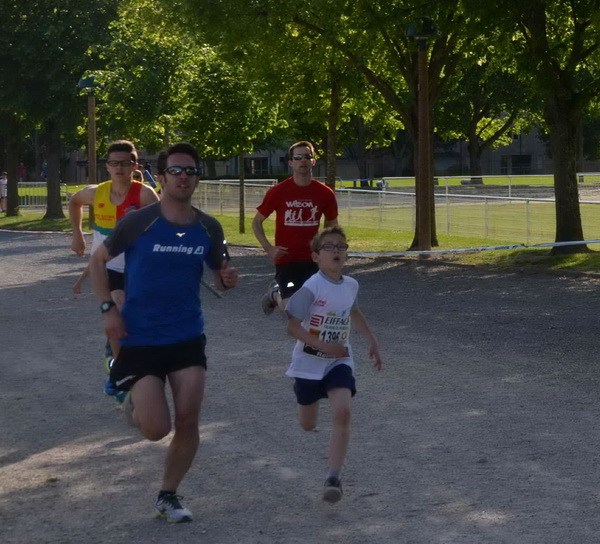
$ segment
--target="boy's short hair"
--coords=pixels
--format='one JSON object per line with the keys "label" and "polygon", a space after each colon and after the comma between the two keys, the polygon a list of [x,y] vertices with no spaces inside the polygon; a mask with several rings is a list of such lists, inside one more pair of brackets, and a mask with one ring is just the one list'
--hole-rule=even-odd
{"label": "boy's short hair", "polygon": [[134,144],[132,142],[125,140],[119,140],[110,144],[107,151],[107,157],[110,157],[110,154],[114,152],[129,152],[131,156],[131,160],[137,163],[138,157],[137,151]]}
{"label": "boy's short hair", "polygon": [[315,156],[315,151],[314,147],[312,143],[308,141],[300,141],[295,143],[290,146],[288,152],[288,156],[289,160],[292,160],[292,157],[294,153],[294,149],[297,147],[308,147],[310,150],[314,158]]}
{"label": "boy's short hair", "polygon": [[197,169],[200,165],[200,159],[199,154],[195,147],[191,144],[186,142],[181,142],[171,146],[160,153],[157,159],[157,168],[158,174],[164,174],[167,167],[167,163],[168,157],[174,154],[179,153],[188,155],[193,158]]}
{"label": "boy's short hair", "polygon": [[347,239],[344,229],[341,227],[336,225],[336,226],[327,227],[322,230],[316,234],[312,240],[311,244],[311,248],[314,253],[318,253],[321,249],[322,243],[323,238],[328,235],[333,235],[337,234],[343,238],[346,243]]}

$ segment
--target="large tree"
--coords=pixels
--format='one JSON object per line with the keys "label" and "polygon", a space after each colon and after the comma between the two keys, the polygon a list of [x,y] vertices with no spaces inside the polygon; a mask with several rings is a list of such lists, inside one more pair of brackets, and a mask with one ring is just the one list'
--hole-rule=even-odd
{"label": "large tree", "polygon": [[495,149],[512,143],[512,134],[528,129],[533,122],[535,108],[540,105],[532,86],[532,76],[528,73],[520,70],[515,59],[515,50],[511,37],[495,28],[493,32],[483,26],[481,36],[475,37],[463,54],[464,58],[458,67],[457,74],[446,94],[439,102],[437,130],[443,137],[467,141],[469,156],[469,171],[472,176],[482,176],[481,156],[486,149]]}
{"label": "large tree", "polygon": [[[223,21],[220,30],[225,40],[233,41],[241,37],[258,44],[255,49],[265,56],[278,55],[282,49],[277,47],[278,40],[291,40],[300,35],[313,44],[313,48],[318,51],[333,50],[375,90],[392,108],[415,142],[418,138],[418,114],[417,47],[406,35],[406,28],[413,18],[422,14],[423,5],[415,1],[402,3],[385,1],[315,0],[309,3],[292,5],[282,0],[262,0],[256,3],[245,0],[208,0],[202,2],[202,9],[214,26],[217,21]],[[434,106],[453,74],[460,59],[460,47],[465,43],[468,26],[459,1],[439,1],[428,2],[426,14],[436,19],[442,33],[432,40],[428,54],[429,104],[431,120]],[[432,245],[437,245],[434,216],[432,218]],[[201,4],[196,0],[182,0],[184,4],[198,8]],[[306,71],[315,70],[318,65],[307,63]],[[292,71],[284,75],[291,80],[298,76]],[[417,232],[412,246],[420,245]],[[327,56],[321,54],[322,63],[327,64]],[[426,182],[432,187],[433,181],[431,176]],[[432,198],[429,206],[434,211]]]}
{"label": "large tree", "polygon": [[[5,29],[0,35],[0,111],[12,119],[6,139],[14,146],[22,139],[23,127],[39,126],[46,150],[48,166],[48,202],[46,218],[64,218],[60,195],[60,159],[64,138],[72,136],[85,114],[85,104],[78,95],[77,84],[84,71],[93,67],[96,60],[88,55],[90,44],[100,43],[105,39],[108,24],[115,16],[116,0],[99,0],[91,4],[82,0],[65,0],[59,3],[48,0],[38,0],[27,2],[7,1],[0,3],[0,18]],[[14,203],[15,182],[11,173],[9,192],[14,194],[8,203]],[[12,205],[9,213],[19,213]]]}
{"label": "large tree", "polygon": [[[531,0],[527,2],[511,0],[498,5],[473,2],[470,8],[489,24],[513,33],[515,42],[521,45],[520,68],[533,74],[543,101],[543,116],[549,135],[554,168],[554,183],[556,203],[556,242],[567,242],[583,240],[584,235],[582,227],[576,174],[580,153],[580,133],[585,112],[595,100],[600,90],[600,21],[598,14],[599,0]],[[553,254],[587,251],[587,246],[580,244],[553,248]]]}

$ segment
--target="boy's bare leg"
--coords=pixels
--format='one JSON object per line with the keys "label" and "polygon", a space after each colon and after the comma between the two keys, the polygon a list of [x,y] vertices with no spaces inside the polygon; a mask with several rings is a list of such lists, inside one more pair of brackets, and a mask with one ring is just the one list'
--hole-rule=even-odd
{"label": "boy's bare leg", "polygon": [[314,403],[309,405],[298,405],[299,422],[303,430],[310,431],[314,429],[317,425],[319,402]]}
{"label": "boy's bare leg", "polygon": [[333,428],[329,446],[329,471],[333,470],[339,474],[341,472],[345,458],[350,437],[351,405],[351,390],[344,388],[336,388],[328,391],[328,396],[332,410],[333,420]]}

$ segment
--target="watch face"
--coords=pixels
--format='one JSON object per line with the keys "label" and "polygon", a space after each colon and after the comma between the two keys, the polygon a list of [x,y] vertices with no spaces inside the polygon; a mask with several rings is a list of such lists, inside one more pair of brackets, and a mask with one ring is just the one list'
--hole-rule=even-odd
{"label": "watch face", "polygon": [[114,307],[114,302],[103,302],[100,307],[102,312],[107,312],[113,305]]}

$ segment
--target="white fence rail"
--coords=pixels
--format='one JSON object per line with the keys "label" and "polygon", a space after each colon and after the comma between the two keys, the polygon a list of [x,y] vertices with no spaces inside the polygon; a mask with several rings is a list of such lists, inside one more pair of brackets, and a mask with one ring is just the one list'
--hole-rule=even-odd
{"label": "white fence rail", "polygon": [[[504,241],[531,243],[553,241],[555,236],[555,204],[553,198],[539,198],[487,196],[445,193],[434,195],[437,233],[450,235]],[[416,217],[414,192],[337,189],[336,194],[338,202],[340,223],[344,226],[414,232]],[[237,214],[239,209],[239,185],[235,183],[218,182],[214,183],[201,182],[195,196],[195,204],[205,211],[215,214]],[[580,200],[584,233],[587,238],[600,238],[600,200]],[[252,217],[256,208],[261,202],[268,187],[248,183],[245,187],[245,208],[247,216]]]}
{"label": "white fence rail", "polygon": [[[534,196],[504,196],[481,194],[462,194],[449,190],[451,186],[437,187],[434,198],[437,233],[470,238],[486,238],[497,241],[532,243],[553,241],[555,236],[555,205],[551,187],[545,192],[537,191]],[[338,202],[340,223],[345,226],[412,232],[416,228],[415,198],[414,191],[337,189],[336,194]],[[239,210],[239,183],[234,181],[201,181],[194,197],[194,205],[214,215],[237,214]],[[588,239],[600,239],[600,186],[586,183],[580,190],[580,202],[584,235]],[[268,183],[245,183],[245,206],[247,217],[252,217],[270,185],[271,179]],[[25,207],[44,207],[46,203],[45,184],[20,184],[29,194],[20,196],[20,206]],[[68,198],[66,186],[62,186],[65,205]]]}

